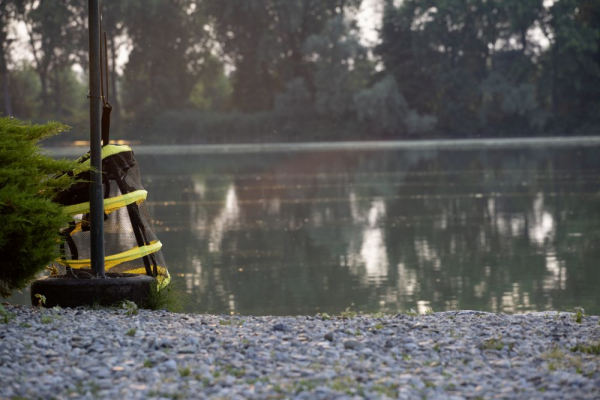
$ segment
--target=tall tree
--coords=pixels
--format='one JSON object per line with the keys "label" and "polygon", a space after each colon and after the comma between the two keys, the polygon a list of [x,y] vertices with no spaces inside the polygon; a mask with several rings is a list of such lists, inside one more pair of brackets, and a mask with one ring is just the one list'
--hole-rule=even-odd
{"label": "tall tree", "polygon": [[8,69],[9,56],[14,39],[9,37],[10,35],[9,29],[11,24],[17,17],[20,11],[19,2],[15,0],[0,0],[0,78],[2,85],[3,111],[5,115],[13,116],[13,110],[10,91],[10,75]]}
{"label": "tall tree", "polygon": [[[398,6],[388,3],[385,12],[382,30],[382,42],[376,49],[376,53],[381,56],[388,71],[394,75],[402,92],[410,106],[420,112],[431,113],[438,117],[440,129],[447,133],[461,136],[479,134],[485,129],[488,134],[507,133],[514,128],[513,122],[527,129],[543,124],[544,117],[540,111],[539,96],[535,82],[537,78],[530,31],[535,27],[543,8],[542,0],[513,1],[489,0],[406,0]],[[495,120],[499,124],[489,124],[493,119],[490,113],[496,113]],[[522,103],[514,103],[514,98],[520,99]]]}
{"label": "tall tree", "polygon": [[597,132],[600,127],[600,3],[592,0],[561,0],[554,3],[548,10],[542,27],[550,44],[550,50],[541,58],[544,69],[544,78],[541,83],[548,91],[555,129],[562,134],[580,130],[586,132]]}
{"label": "tall tree", "polygon": [[[276,0],[235,0],[231,1],[207,0],[203,4],[211,19],[215,35],[225,56],[235,69],[233,76],[233,106],[240,110],[247,111],[272,110],[275,95],[284,90],[286,84],[295,78],[302,78],[310,85],[313,80],[310,76],[310,68],[303,51],[303,46],[309,36],[321,33],[329,20],[333,17],[358,8],[362,0],[306,0],[302,1]],[[313,92],[316,88],[310,87]]]}
{"label": "tall tree", "polygon": [[52,104],[55,117],[61,118],[63,111],[63,92],[61,76],[61,70],[69,69],[77,59],[76,53],[80,52],[81,37],[86,29],[76,23],[82,20],[75,16],[81,13],[81,3],[75,0],[25,0],[24,5],[24,21],[29,37],[30,50],[33,57],[33,64],[40,79],[42,108],[49,110]]}
{"label": "tall tree", "polygon": [[177,109],[187,105],[191,91],[209,63],[208,34],[204,31],[205,22],[194,1],[190,0],[132,0],[124,3],[123,22],[126,33],[131,44],[131,52],[124,70],[124,105],[129,112],[136,113],[136,121],[140,124],[161,110]]}

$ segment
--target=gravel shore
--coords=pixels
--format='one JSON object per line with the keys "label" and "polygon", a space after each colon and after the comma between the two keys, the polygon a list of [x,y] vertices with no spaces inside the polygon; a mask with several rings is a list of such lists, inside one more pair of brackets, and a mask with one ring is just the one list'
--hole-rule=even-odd
{"label": "gravel shore", "polygon": [[171,313],[158,311],[115,309],[41,309],[29,307],[5,306],[11,316],[7,324],[0,321],[0,398],[113,399],[180,398],[266,399],[283,398],[314,399],[391,398],[414,399],[486,399],[501,398],[600,399],[600,326],[598,316],[584,316],[579,322],[574,314],[553,312],[511,315],[467,311],[447,312],[416,316],[346,315],[347,318],[322,316],[278,317],[221,316]]}

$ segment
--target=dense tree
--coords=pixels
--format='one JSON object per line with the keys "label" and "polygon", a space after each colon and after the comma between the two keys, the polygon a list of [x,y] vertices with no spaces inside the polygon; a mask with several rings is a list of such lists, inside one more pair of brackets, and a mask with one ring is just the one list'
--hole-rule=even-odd
{"label": "dense tree", "polygon": [[20,11],[19,3],[14,0],[0,0],[0,80],[2,89],[2,101],[0,109],[4,112],[5,115],[13,115],[13,110],[10,89],[10,79],[11,79],[8,68],[9,58],[10,53],[14,39],[11,36],[9,31],[11,22],[15,20]]}
{"label": "dense tree", "polygon": [[136,115],[136,128],[142,128],[147,126],[148,119],[162,110],[174,109],[184,107],[188,102],[190,94],[198,80],[201,73],[211,66],[207,42],[208,36],[204,30],[205,22],[202,15],[198,11],[193,0],[132,0],[123,3],[123,21],[126,33],[131,43],[131,52],[124,71],[124,105],[128,111]]}
{"label": "dense tree", "polygon": [[30,50],[33,57],[33,64],[41,82],[41,112],[51,114],[56,118],[61,119],[64,111],[63,104],[63,98],[65,94],[64,81],[60,71],[70,68],[77,59],[85,29],[77,23],[83,21],[78,16],[81,8],[77,1],[73,0],[66,1],[60,0],[24,1],[24,20],[29,38]]}
{"label": "dense tree", "polygon": [[554,128],[557,132],[562,134],[580,131],[588,133],[597,132],[600,127],[600,3],[592,0],[562,0],[554,3],[547,12],[543,27],[545,35],[550,42],[550,48],[542,57],[544,77],[542,84],[544,88],[549,88],[550,108],[553,116]]}
{"label": "dense tree", "polygon": [[455,135],[506,134],[524,133],[544,126],[546,115],[541,108],[537,84],[538,67],[533,56],[539,52],[538,44],[531,37],[543,11],[543,0],[516,1],[450,0],[439,2],[428,0],[407,0],[398,7],[389,4],[386,9],[382,35],[382,43],[376,50],[382,57],[389,72],[393,73],[409,104],[422,112],[431,112],[438,116],[441,130]]}
{"label": "dense tree", "polygon": [[309,36],[320,34],[330,19],[338,15],[343,15],[349,10],[355,10],[360,4],[360,0],[308,0],[304,1],[274,0],[238,0],[232,1],[208,0],[203,2],[210,17],[216,38],[226,58],[235,68],[233,79],[233,104],[235,108],[245,111],[270,110],[273,106],[275,95],[284,90],[286,84],[296,78],[302,78],[309,85],[309,91],[314,92],[310,70],[303,48]]}
{"label": "dense tree", "polygon": [[[121,116],[130,135],[169,141],[285,140],[391,138],[431,135],[447,137],[512,136],[594,133],[600,129],[600,3],[594,0],[558,0],[550,4],[542,0],[386,0],[379,45],[372,49],[362,46],[356,20],[362,0],[128,0],[103,3],[103,27],[108,33],[111,102],[115,108],[112,128],[118,128]],[[87,79],[73,71],[87,71],[87,5],[77,0],[0,0],[0,68],[1,112],[35,120],[59,118],[71,125],[85,127]],[[25,62],[10,57],[24,52],[13,44],[17,24],[27,27],[28,51]],[[116,63],[120,49],[131,50],[122,74]],[[169,139],[158,139],[175,126],[180,130]],[[73,130],[84,135],[85,128]]]}

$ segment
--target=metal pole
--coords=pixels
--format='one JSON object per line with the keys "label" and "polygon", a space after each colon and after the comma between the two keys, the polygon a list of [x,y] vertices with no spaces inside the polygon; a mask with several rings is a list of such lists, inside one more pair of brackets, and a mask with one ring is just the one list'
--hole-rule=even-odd
{"label": "metal pole", "polygon": [[89,10],[89,54],[90,120],[90,140],[91,166],[96,170],[91,173],[90,195],[91,261],[92,273],[98,277],[105,278],[104,253],[104,209],[103,200],[102,167],[100,121],[101,116],[100,89],[101,80],[100,75],[100,15],[99,0],[88,0]]}

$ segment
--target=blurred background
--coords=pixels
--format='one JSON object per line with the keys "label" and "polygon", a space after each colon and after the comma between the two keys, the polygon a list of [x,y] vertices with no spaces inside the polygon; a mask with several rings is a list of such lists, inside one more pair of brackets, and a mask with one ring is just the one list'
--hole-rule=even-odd
{"label": "blurred background", "polygon": [[[441,138],[586,135],[600,132],[600,2],[594,0],[134,0],[103,1],[103,28],[109,36],[110,101],[114,107],[111,137],[156,144],[281,142]],[[56,140],[71,142],[88,137],[87,66],[87,2],[78,0],[0,0],[0,113],[36,122],[58,120],[74,127],[71,133]]]}
{"label": "blurred background", "polygon": [[[591,136],[600,133],[600,0],[104,0],[102,24],[109,36],[110,101],[113,105],[111,138],[133,144],[148,194],[147,201],[175,286],[188,295],[185,311],[234,314],[285,315],[340,312],[348,308],[368,312],[473,309],[503,312],[586,309],[588,313],[600,313],[600,292],[597,288],[600,228],[600,138]],[[86,152],[89,133],[87,90],[87,2],[79,0],[0,0],[0,113],[35,122],[58,120],[74,128],[48,144],[54,155],[80,155]],[[379,141],[386,143],[325,144],[318,142]],[[12,300],[29,304],[27,292]],[[478,138],[470,141],[417,140]]]}

